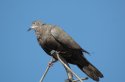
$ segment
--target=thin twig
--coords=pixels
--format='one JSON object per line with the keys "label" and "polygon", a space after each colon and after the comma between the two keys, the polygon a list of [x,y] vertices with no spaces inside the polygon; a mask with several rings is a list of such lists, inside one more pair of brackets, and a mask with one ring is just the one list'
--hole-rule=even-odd
{"label": "thin twig", "polygon": [[[76,81],[84,82],[81,80],[87,80],[89,78],[81,78],[70,69],[70,67],[68,67],[67,63],[64,58],[61,57],[58,53],[59,52],[54,51],[53,50],[51,54],[54,55],[56,55],[59,61],[63,64],[65,68],[71,72],[77,79],[78,80],[72,80],[72,82],[78,82]],[[43,82],[44,79],[51,66],[52,65],[48,65],[43,75],[40,80],[40,82]],[[51,58],[50,63],[51,63],[55,62],[53,58]],[[69,76],[68,75],[68,77],[69,77]]]}
{"label": "thin twig", "polygon": [[69,71],[81,82],[83,82],[80,77],[71,70],[63,61],[64,60],[58,53],[58,51],[56,54],[58,59]]}
{"label": "thin twig", "polygon": [[[52,65],[48,65],[43,75],[40,80],[40,82],[44,82],[43,81],[46,75],[49,70],[49,69],[51,66]],[[53,62],[53,58],[51,58],[50,61],[50,63]]]}

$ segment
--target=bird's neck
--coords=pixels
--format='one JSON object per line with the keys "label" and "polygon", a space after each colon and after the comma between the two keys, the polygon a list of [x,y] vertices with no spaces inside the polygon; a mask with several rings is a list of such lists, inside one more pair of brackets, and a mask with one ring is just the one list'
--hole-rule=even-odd
{"label": "bird's neck", "polygon": [[44,36],[44,35],[47,30],[45,27],[38,27],[40,28],[35,28],[35,32],[38,38]]}

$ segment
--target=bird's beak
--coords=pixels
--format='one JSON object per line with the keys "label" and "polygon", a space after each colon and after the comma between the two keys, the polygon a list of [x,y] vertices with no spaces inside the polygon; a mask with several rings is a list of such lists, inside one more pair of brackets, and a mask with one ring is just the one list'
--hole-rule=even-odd
{"label": "bird's beak", "polygon": [[28,30],[28,31],[32,30],[36,30],[34,29],[38,27],[39,26],[31,26]]}
{"label": "bird's beak", "polygon": [[26,31],[28,31],[32,30],[32,28],[30,28]]}

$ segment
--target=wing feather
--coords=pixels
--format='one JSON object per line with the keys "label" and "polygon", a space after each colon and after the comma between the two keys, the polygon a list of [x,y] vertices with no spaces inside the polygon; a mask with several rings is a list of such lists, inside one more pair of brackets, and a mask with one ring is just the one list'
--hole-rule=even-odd
{"label": "wing feather", "polygon": [[65,31],[60,28],[56,26],[55,27],[51,29],[51,33],[56,40],[57,40],[62,44],[68,48],[73,49],[82,50],[80,51],[84,50],[79,46],[80,45],[76,43],[72,38],[72,37],[69,36]]}

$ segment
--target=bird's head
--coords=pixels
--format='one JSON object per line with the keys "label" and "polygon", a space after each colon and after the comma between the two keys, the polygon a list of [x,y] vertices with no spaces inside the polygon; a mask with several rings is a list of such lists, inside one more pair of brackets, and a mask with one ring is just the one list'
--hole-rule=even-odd
{"label": "bird's head", "polygon": [[36,29],[41,27],[42,23],[41,21],[34,21],[33,23],[32,21],[32,26],[27,30],[29,31],[33,29],[33,30],[37,30]]}

